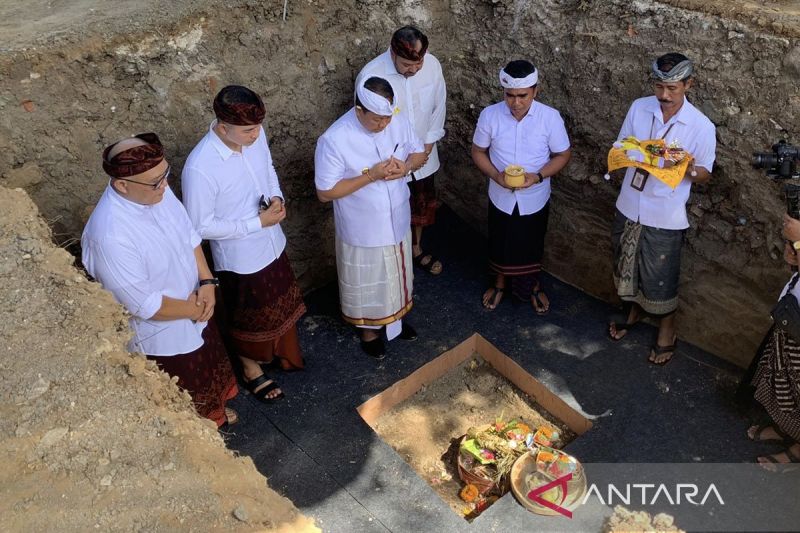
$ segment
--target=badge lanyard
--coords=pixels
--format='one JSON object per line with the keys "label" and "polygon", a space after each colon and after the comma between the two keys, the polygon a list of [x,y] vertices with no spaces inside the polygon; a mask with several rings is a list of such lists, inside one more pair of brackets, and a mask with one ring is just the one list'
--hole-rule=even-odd
{"label": "badge lanyard", "polygon": [[[645,186],[649,173],[641,169],[636,168],[632,177],[631,183],[631,187],[640,192],[642,192]],[[655,115],[652,118],[650,133],[650,138],[652,139],[654,135],[655,119]],[[659,139],[662,140],[668,135],[675,123],[673,122],[666,131]]]}

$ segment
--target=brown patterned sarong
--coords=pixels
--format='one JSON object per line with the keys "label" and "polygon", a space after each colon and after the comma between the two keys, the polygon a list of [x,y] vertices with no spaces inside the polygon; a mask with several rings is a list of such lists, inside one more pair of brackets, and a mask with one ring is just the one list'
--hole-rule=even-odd
{"label": "brown patterned sarong", "polygon": [[178,378],[177,385],[189,392],[196,410],[199,415],[214,421],[218,427],[226,422],[225,409],[226,402],[237,395],[238,388],[224,344],[213,317],[208,323],[202,334],[204,345],[189,353],[172,356],[147,356],[148,359],[155,361],[159,368],[171,376]]}
{"label": "brown patterned sarong", "polygon": [[412,177],[412,181],[408,182],[410,192],[411,226],[428,226],[434,224],[436,209],[441,205],[437,198],[434,179],[435,179],[436,172],[423,179],[418,180]]}
{"label": "brown patterned sarong", "polygon": [[250,274],[240,274],[228,271],[217,272],[220,281],[226,328],[230,341],[238,355],[258,361],[271,362],[277,356],[283,369],[302,369],[304,365],[297,337],[296,322],[306,310],[301,294],[285,251],[280,257],[258,272]]}
{"label": "brown patterned sarong", "polygon": [[648,314],[659,316],[667,315],[677,310],[681,255],[685,231],[664,229],[647,226],[630,220],[617,210],[612,229],[612,245],[614,256],[614,280],[618,294],[622,300],[636,303]]}

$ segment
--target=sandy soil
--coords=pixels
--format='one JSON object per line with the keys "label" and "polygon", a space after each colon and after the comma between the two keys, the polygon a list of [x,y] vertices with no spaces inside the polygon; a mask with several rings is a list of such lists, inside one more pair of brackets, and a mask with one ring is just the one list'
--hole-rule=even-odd
{"label": "sandy soil", "polygon": [[52,244],[50,232],[25,192],[0,188],[0,334],[0,455],[0,531],[251,531],[258,530],[317,531],[312,522],[301,515],[290,501],[269,489],[249,458],[236,457],[227,449],[214,424],[197,416],[187,395],[143,357],[128,354],[123,348],[129,334],[123,309],[98,285],[90,282],[72,266],[73,256]]}
{"label": "sandy soil", "polygon": [[496,418],[521,420],[533,427],[548,425],[558,427],[562,434],[562,446],[576,437],[565,426],[513,385],[476,354],[474,358],[469,359],[381,416],[373,427],[383,440],[390,444],[457,514],[461,515],[464,504],[457,495],[463,485],[458,476],[455,460],[460,438],[471,428],[494,422]]}

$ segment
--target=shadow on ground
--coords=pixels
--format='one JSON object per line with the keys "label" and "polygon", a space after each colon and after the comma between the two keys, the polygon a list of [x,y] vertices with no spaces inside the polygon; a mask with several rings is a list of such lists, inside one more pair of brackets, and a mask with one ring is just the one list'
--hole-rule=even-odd
{"label": "shadow on ground", "polygon": [[[440,256],[446,268],[439,278],[416,271],[414,308],[406,319],[420,332],[417,342],[390,342],[388,357],[379,363],[360,353],[355,331],[340,320],[335,283],[307,296],[308,313],[298,324],[308,370],[278,376],[288,398],[282,403],[265,407],[243,392],[233,403],[242,420],[226,438],[230,448],[251,457],[274,489],[290,498],[303,513],[316,519],[318,525],[328,532],[393,531],[525,531],[556,526],[527,512],[507,495],[471,524],[454,514],[413,470],[359,418],[355,407],[477,331],[592,421],[595,427],[566,447],[583,462],[728,462],[749,462],[764,449],[746,439],[747,420],[733,407],[733,393],[743,371],[688,344],[681,344],[672,363],[661,368],[645,361],[656,330],[648,324],[631,331],[623,342],[613,343],[606,336],[606,324],[616,309],[546,275],[544,281],[553,309],[546,317],[536,316],[529,305],[506,298],[495,311],[484,310],[479,301],[487,283],[484,240],[444,207],[425,245]],[[584,521],[561,526],[571,530],[597,529],[608,509],[595,509],[582,513]]]}

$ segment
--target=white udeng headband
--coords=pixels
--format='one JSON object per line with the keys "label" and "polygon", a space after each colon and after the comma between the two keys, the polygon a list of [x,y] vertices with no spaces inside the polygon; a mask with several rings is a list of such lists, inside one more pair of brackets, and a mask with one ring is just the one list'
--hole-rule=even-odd
{"label": "white udeng headband", "polygon": [[367,110],[382,116],[392,116],[394,113],[394,99],[390,102],[387,98],[376,93],[364,87],[363,84],[359,84],[356,88],[356,94],[359,100]]}
{"label": "white udeng headband", "polygon": [[506,73],[504,69],[501,69],[499,76],[501,87],[508,89],[519,89],[532,87],[538,83],[538,71],[536,68],[534,72],[524,78],[515,78]]}

